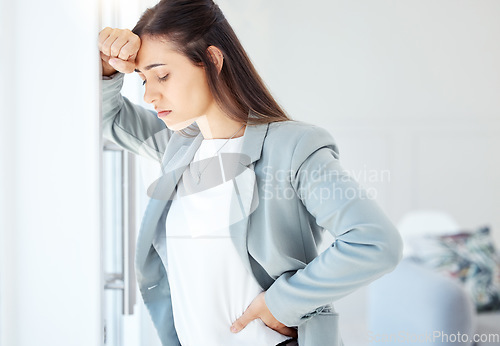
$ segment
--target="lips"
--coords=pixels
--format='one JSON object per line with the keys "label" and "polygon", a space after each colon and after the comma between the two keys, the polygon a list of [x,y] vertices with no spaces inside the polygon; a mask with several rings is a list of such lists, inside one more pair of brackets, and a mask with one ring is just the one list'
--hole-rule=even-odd
{"label": "lips", "polygon": [[158,117],[164,117],[168,115],[172,112],[171,110],[167,110],[165,111],[158,111]]}

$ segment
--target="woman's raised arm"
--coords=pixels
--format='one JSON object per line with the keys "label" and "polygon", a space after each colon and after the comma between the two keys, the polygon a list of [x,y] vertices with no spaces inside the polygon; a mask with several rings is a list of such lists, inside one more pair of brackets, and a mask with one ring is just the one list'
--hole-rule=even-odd
{"label": "woman's raised arm", "polygon": [[103,118],[102,123],[103,137],[113,142],[129,151],[161,162],[166,145],[173,133],[157,116],[155,112],[133,103],[121,95],[121,90],[125,73],[132,73],[135,68],[135,59],[142,43],[140,38],[128,29],[115,29],[107,27],[100,32],[98,42],[102,64],[102,106]]}

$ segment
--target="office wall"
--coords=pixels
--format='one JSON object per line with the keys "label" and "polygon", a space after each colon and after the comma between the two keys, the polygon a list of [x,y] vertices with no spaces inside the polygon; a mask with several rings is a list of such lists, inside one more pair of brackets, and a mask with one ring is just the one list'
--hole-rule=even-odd
{"label": "office wall", "polygon": [[0,0],[1,49],[0,60],[0,189],[0,346],[62,345],[98,345],[101,341],[101,304],[99,196],[99,64],[96,43],[98,28],[98,1],[50,0],[46,1],[22,0],[16,1]]}
{"label": "office wall", "polygon": [[[310,1],[284,0],[246,2],[219,0],[220,5],[272,91],[292,117],[326,126],[337,140],[345,167],[352,170],[363,183],[377,188],[379,201],[396,222],[406,211],[417,208],[436,208],[448,210],[466,227],[490,221],[496,230],[497,239],[500,244],[500,221],[494,201],[500,196],[500,183],[494,178],[500,172],[500,160],[494,150],[500,147],[499,131],[500,127],[500,46],[498,42],[500,31],[500,2],[492,0],[468,1],[398,1],[392,0],[330,1],[314,0]],[[368,173],[379,173],[390,169],[390,181],[369,181]]]}

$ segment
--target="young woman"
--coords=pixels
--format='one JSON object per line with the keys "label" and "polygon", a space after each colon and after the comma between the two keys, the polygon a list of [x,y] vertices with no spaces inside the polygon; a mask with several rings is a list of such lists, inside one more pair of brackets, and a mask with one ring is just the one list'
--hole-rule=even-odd
{"label": "young woman", "polygon": [[[162,173],[148,189],[149,201],[138,236],[135,263],[137,279],[142,296],[163,345],[213,346],[342,345],[338,318],[332,303],[393,270],[402,257],[402,241],[397,230],[375,201],[341,168],[337,144],[327,131],[317,126],[289,118],[266,88],[220,9],[212,0],[163,0],[152,8],[146,10],[133,30],[104,28],[99,35],[103,74],[103,132],[105,137],[132,152],[157,160]],[[155,113],[132,103],[120,93],[124,75],[135,71],[144,82],[144,100],[155,107]],[[318,254],[318,245],[327,230],[336,240],[323,252]]]}

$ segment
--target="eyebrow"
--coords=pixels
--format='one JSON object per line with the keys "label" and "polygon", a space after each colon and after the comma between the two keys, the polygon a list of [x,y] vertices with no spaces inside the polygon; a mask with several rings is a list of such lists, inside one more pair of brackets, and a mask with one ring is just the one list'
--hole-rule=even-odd
{"label": "eyebrow", "polygon": [[[155,63],[157,64],[152,64],[145,67],[145,70],[148,71],[152,69],[153,68],[166,65],[167,64],[163,64]],[[134,71],[139,73],[143,73],[140,70],[136,69]]]}

